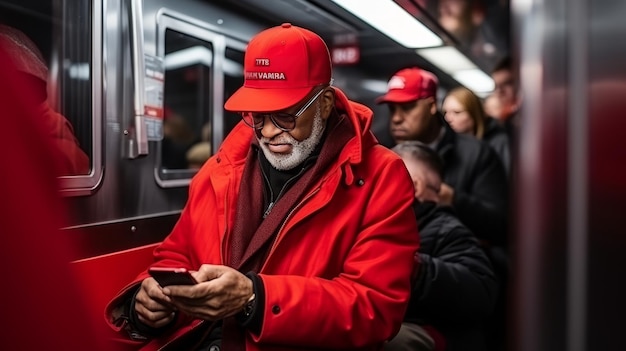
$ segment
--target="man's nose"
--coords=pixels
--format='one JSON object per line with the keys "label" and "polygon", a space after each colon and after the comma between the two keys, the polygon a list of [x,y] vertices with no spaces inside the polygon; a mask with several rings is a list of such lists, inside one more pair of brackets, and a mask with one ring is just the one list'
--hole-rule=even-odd
{"label": "man's nose", "polygon": [[401,123],[404,119],[404,113],[398,108],[396,108],[392,110],[391,115],[391,121],[394,123]]}
{"label": "man's nose", "polygon": [[263,126],[260,131],[262,136],[270,139],[274,137],[283,132],[283,131],[274,124],[269,114],[267,114],[266,116],[265,114],[264,122]]}

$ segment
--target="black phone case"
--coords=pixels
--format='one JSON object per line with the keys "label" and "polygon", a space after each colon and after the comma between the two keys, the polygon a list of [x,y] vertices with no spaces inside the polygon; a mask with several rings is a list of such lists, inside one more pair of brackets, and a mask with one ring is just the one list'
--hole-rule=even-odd
{"label": "black phone case", "polygon": [[171,270],[169,271],[164,271],[151,269],[149,272],[154,279],[163,287],[171,285],[193,285],[198,283],[189,272],[184,270],[176,271]]}

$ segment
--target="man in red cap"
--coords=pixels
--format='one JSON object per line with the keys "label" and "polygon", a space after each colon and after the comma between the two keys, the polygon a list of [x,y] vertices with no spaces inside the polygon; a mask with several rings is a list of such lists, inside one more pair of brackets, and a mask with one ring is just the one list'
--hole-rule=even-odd
{"label": "man in red cap", "polygon": [[413,186],[401,159],[388,149],[379,146],[371,131],[372,110],[349,100],[340,89],[331,86],[332,70],[327,46],[319,36],[305,29],[286,23],[259,33],[249,43],[244,62],[244,85],[227,100],[225,110],[241,112],[242,120],[227,137],[215,155],[205,163],[191,183],[189,199],[174,230],[155,251],[154,267],[178,267],[190,270],[198,284],[160,286],[146,271],[120,292],[107,308],[110,324],[125,335],[127,331],[143,350],[174,350],[189,349],[212,350],[300,350],[304,349],[381,350],[384,343],[398,331],[410,296],[410,283],[418,241],[416,221],[412,212]]}
{"label": "man in red cap", "polygon": [[391,134],[397,144],[408,141],[419,141],[437,151],[443,162],[443,182],[437,195],[439,206],[449,206],[453,208],[461,221],[474,233],[481,243],[499,274],[500,283],[505,284],[507,267],[507,230],[508,190],[507,177],[503,165],[490,146],[468,135],[455,133],[438,111],[436,97],[438,80],[432,73],[413,66],[399,71],[389,80],[387,93],[377,99],[377,103],[387,103],[391,113],[389,126]]}

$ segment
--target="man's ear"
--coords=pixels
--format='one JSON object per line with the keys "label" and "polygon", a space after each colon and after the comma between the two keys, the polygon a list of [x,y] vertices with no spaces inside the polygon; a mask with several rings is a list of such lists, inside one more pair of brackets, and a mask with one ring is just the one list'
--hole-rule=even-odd
{"label": "man's ear", "polygon": [[429,97],[428,99],[427,97],[429,104],[430,102],[430,112],[432,116],[436,115],[437,113],[437,108],[436,101],[434,97]]}
{"label": "man's ear", "polygon": [[321,97],[322,106],[321,111],[321,116],[323,120],[326,120],[330,115],[334,107],[335,101],[335,94],[334,89],[330,88],[326,88],[324,92]]}
{"label": "man's ear", "polygon": [[415,194],[415,198],[421,201],[425,191],[426,191],[426,185],[425,180],[419,177],[414,177],[413,179],[413,183],[415,191],[414,196]]}

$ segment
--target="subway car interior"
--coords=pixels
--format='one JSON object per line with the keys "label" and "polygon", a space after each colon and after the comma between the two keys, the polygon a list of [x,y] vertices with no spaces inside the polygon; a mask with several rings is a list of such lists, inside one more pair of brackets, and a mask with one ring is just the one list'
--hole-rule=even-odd
{"label": "subway car interior", "polygon": [[151,263],[153,250],[171,232],[187,200],[190,181],[241,120],[241,115],[224,110],[224,102],[243,84],[245,47],[253,36],[264,29],[286,23],[310,29],[327,42],[333,65],[333,85],[343,90],[347,96],[373,110],[372,132],[383,146],[391,148],[395,143],[389,131],[390,108],[375,101],[387,91],[389,79],[400,69],[416,66],[435,74],[438,80],[437,105],[441,110],[445,95],[456,87],[468,88],[485,103],[502,86],[492,76],[501,63],[510,59],[513,78],[505,83],[516,86],[519,102],[512,145],[507,241],[509,270],[503,302],[507,317],[500,330],[502,346],[489,351],[620,350],[626,290],[619,280],[624,276],[626,241],[622,232],[626,193],[626,150],[620,139],[626,128],[626,83],[625,2],[612,0],[329,0],[120,0],[0,0],[0,38],[21,69],[43,82],[49,114],[61,121],[66,155],[58,180],[60,196],[70,215],[60,234],[81,245],[69,261],[93,308],[101,311],[113,296]]}

